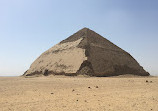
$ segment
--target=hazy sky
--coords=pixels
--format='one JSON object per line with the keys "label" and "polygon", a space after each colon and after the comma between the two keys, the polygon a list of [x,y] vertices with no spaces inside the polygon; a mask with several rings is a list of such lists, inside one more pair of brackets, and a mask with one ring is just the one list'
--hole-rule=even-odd
{"label": "hazy sky", "polygon": [[51,47],[74,33],[83,27],[87,27],[95,31],[128,52],[152,75],[158,75],[158,0],[0,0],[0,76],[9,76],[22,75],[30,66],[33,61],[42,53]]}

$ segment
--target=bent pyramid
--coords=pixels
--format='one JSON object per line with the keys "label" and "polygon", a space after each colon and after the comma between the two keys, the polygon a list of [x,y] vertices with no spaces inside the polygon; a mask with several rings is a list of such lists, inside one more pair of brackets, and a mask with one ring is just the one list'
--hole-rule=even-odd
{"label": "bent pyramid", "polygon": [[59,75],[76,75],[80,74],[94,76],[112,76],[126,74],[131,74],[143,76],[147,76],[150,74],[149,73],[145,71],[133,57],[128,53],[104,38],[102,36],[87,28],[83,28],[71,36],[64,40],[59,43],[45,52],[39,57],[34,61],[29,70],[27,70],[24,74],[24,76],[29,76],[41,74],[46,75],[52,74]]}

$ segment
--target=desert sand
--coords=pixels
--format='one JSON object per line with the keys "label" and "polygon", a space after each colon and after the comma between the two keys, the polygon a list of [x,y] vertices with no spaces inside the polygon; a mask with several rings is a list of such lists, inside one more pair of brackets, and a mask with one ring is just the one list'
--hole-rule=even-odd
{"label": "desert sand", "polygon": [[137,77],[139,76],[133,77],[81,77],[75,76],[77,77],[63,76],[50,76],[44,77],[33,77],[29,78],[19,77],[0,77],[0,111],[152,111],[158,111],[158,77]]}

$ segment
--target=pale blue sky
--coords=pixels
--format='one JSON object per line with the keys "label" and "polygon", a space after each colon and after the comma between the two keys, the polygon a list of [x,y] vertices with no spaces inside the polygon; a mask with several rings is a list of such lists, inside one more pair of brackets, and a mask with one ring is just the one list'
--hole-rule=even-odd
{"label": "pale blue sky", "polygon": [[83,27],[87,27],[97,32],[131,54],[151,75],[158,75],[158,36],[158,0],[0,0],[0,76],[14,76],[21,75],[28,69],[31,64],[40,54],[59,42],[64,39],[71,35]]}

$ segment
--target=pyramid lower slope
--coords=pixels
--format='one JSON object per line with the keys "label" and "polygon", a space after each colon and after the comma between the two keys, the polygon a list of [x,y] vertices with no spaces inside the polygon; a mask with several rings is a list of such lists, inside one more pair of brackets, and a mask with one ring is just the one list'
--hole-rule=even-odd
{"label": "pyramid lower slope", "polygon": [[24,74],[27,75],[43,74],[47,72],[49,75],[49,73],[56,74],[65,74],[69,75],[70,74],[75,74],[78,70],[78,66],[79,68],[83,61],[87,59],[85,56],[85,50],[77,47],[77,46],[80,42],[83,39],[80,39],[74,42],[66,43],[62,44],[58,44],[53,47],[45,52],[36,60],[35,61],[31,66],[29,70]]}
{"label": "pyramid lower slope", "polygon": [[42,54],[31,66],[29,70],[23,75],[28,76],[39,74],[49,75],[50,74],[74,75],[83,74],[94,76],[112,76],[126,74],[132,74],[146,76],[150,75],[148,74],[130,54],[120,48],[101,36],[90,29],[84,28],[71,36],[68,38],[62,41]]}

